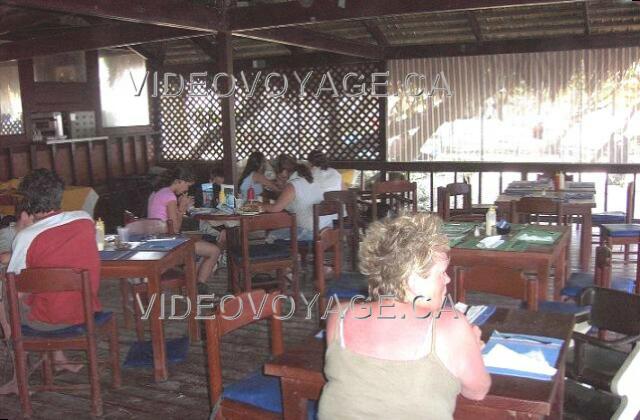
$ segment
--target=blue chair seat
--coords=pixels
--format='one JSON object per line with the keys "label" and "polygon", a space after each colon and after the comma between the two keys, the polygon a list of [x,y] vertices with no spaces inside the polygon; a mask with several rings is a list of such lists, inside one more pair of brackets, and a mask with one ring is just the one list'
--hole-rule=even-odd
{"label": "blue chair seat", "polygon": [[338,278],[328,282],[325,291],[325,296],[327,297],[336,295],[340,299],[349,300],[356,295],[361,295],[368,296],[368,282],[365,276],[360,273],[342,273]]}
{"label": "blue chair seat", "polygon": [[[252,261],[256,261],[276,259],[282,259],[286,258],[290,256],[290,250],[288,246],[281,244],[258,244],[249,246],[249,256]],[[235,258],[242,262],[242,255],[240,254],[234,253]]]}
{"label": "blue chair seat", "polygon": [[[49,331],[44,331],[35,329],[27,325],[22,325],[21,327],[22,335],[26,337],[53,338],[70,338],[83,335],[87,333],[85,324],[78,324],[67,327]],[[109,311],[103,311],[94,313],[94,321],[97,328],[107,323],[112,318],[113,313]]]}
{"label": "blue chair seat", "polygon": [[577,304],[569,302],[542,301],[541,301],[538,305],[538,311],[545,312],[568,314],[579,315],[585,315],[589,313],[592,307],[588,306],[578,306]]}
{"label": "blue chair seat", "polygon": [[[572,273],[567,282],[565,287],[561,290],[561,295],[576,299],[586,288],[594,286],[594,277],[592,273],[576,272],[577,273]],[[634,293],[635,287],[635,280],[623,278],[613,278],[611,284],[611,288],[617,290],[624,291],[628,293]]]}
{"label": "blue chair seat", "polygon": [[[225,387],[223,393],[223,398],[243,403],[268,411],[279,414],[283,412],[280,380],[278,377],[266,375],[259,371],[251,374],[248,376]],[[317,416],[317,402],[310,401],[308,405],[308,419],[315,419]]]}
{"label": "blue chair seat", "polygon": [[640,237],[640,224],[623,224],[604,224],[600,227],[606,231],[608,236],[613,237]]}
{"label": "blue chair seat", "polygon": [[594,226],[597,225],[608,224],[625,223],[626,219],[626,213],[618,211],[608,212],[596,213],[592,214],[592,222]]}

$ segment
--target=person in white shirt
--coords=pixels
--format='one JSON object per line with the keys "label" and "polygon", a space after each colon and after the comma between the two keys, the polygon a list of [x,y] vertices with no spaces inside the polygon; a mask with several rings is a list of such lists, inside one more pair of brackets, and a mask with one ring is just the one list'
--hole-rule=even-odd
{"label": "person in white shirt", "polygon": [[342,176],[336,169],[328,167],[328,160],[325,154],[320,149],[315,149],[309,153],[307,159],[311,166],[311,172],[314,180],[323,192],[332,191],[337,191],[342,190]]}

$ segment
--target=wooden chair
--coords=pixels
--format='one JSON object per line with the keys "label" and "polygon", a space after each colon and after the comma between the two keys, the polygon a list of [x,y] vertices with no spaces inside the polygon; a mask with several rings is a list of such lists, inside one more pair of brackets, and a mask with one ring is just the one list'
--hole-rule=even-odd
{"label": "wooden chair", "polygon": [[537,224],[546,222],[561,225],[566,223],[566,219],[563,210],[562,204],[560,201],[545,197],[522,197],[520,200],[512,202],[512,223],[532,223]]}
{"label": "wooden chair", "polygon": [[[639,347],[637,343],[640,339],[640,295],[632,294],[607,288],[594,287],[585,290],[579,298],[581,305],[591,305],[591,309],[588,319],[589,324],[600,332],[597,336],[574,332],[573,337],[575,344],[573,363],[568,366],[567,375],[571,378],[603,390],[609,390],[616,372],[628,356],[629,350],[623,351],[624,347]],[[608,340],[609,334],[601,334],[602,331],[617,333],[614,339]]]}
{"label": "wooden chair", "polygon": [[[438,215],[445,221],[475,221],[480,222],[485,220],[485,215],[488,208],[476,207],[472,206],[471,191],[471,185],[466,183],[452,183],[444,187],[438,187],[437,192]],[[458,208],[458,197],[462,197],[462,207]],[[451,198],[453,198],[453,209],[451,206]]]}
{"label": "wooden chair", "polygon": [[[102,416],[103,408],[100,386],[96,340],[99,335],[109,340],[109,360],[112,370],[114,388],[118,388],[121,382],[118,339],[115,316],[110,312],[94,312],[91,306],[92,299],[91,284],[88,271],[60,268],[35,268],[23,270],[18,276],[12,273],[7,273],[7,291],[18,388],[24,417],[28,417],[32,414],[27,373],[27,352],[43,352],[43,385],[38,389],[50,391],[65,389],[78,389],[87,385],[76,385],[62,386],[53,384],[53,365],[52,352],[58,350],[79,350],[87,352],[91,395],[91,413],[96,416]],[[76,292],[81,294],[86,323],[57,330],[42,332],[21,324],[18,293],[58,293],[61,292]]]}
{"label": "wooden chair", "polygon": [[[318,240],[315,243],[315,264],[314,275],[315,289],[319,296],[319,311],[320,317],[324,314],[329,296],[337,297],[340,300],[349,300],[354,296],[359,295],[368,296],[368,283],[366,277],[359,273],[342,273],[341,242],[342,235],[339,228],[325,228],[319,234]],[[333,256],[332,267],[333,271],[332,276],[332,281],[329,283],[326,282],[325,266],[326,256],[327,251],[333,251]]]}
{"label": "wooden chair", "polygon": [[599,287],[608,288],[634,293],[637,287],[635,279],[617,278],[612,278],[612,253],[611,248],[604,246],[597,246],[595,254],[595,268],[594,273],[588,273],[578,272],[572,273],[567,282],[565,287],[561,290],[561,295],[567,298],[578,299],[585,289],[595,286]]}
{"label": "wooden chair", "polygon": [[407,209],[414,213],[417,212],[417,182],[401,181],[395,181],[377,182],[373,184],[371,195],[371,207],[372,221],[376,221],[379,218],[386,217],[387,215],[378,214],[378,200],[383,200],[387,201],[389,211],[397,214],[403,209]]}
{"label": "wooden chair", "polygon": [[[208,366],[209,396],[212,408],[210,419],[282,419],[282,407],[280,383],[279,378],[270,376],[264,375],[261,370],[229,385],[223,389],[221,348],[222,344],[222,337],[226,334],[261,320],[268,319],[270,323],[271,347],[271,352],[273,356],[281,355],[284,351],[280,305],[277,291],[266,295],[265,305],[260,305],[265,297],[265,291],[260,289],[238,295],[234,300],[226,301],[224,314],[219,308],[215,313],[215,318],[205,318],[206,345]],[[257,320],[253,313],[250,309],[251,305],[250,299],[256,307],[264,308]],[[229,314],[241,314],[232,320]]]}
{"label": "wooden chair", "polygon": [[[120,279],[120,288],[125,328],[130,328],[131,324],[131,317],[133,317],[137,337],[139,341],[144,340],[144,329],[141,310],[137,301],[138,296],[143,303],[147,301],[148,284],[143,280],[136,282],[126,279]],[[132,213],[125,210],[124,218],[126,227],[129,231],[129,235],[148,235],[173,234],[173,225],[170,220],[166,222],[159,219],[154,219],[138,218]],[[179,269],[175,268],[162,273],[160,285],[162,291],[172,291],[182,293],[186,285],[186,279],[183,272]],[[133,301],[130,305],[130,296],[133,296]]]}
{"label": "wooden chair", "polygon": [[[335,223],[339,224],[342,231],[344,220],[342,204],[336,201],[329,201],[323,200],[322,202],[313,205],[313,235],[311,241],[298,241],[298,251],[300,255],[303,266],[306,264],[306,258],[308,254],[313,252],[314,244],[318,237],[320,229],[320,223],[321,217],[335,216],[336,218]],[[290,241],[278,241],[283,243],[287,243]]]}
{"label": "wooden chair", "polygon": [[[252,290],[252,273],[276,271],[276,281],[272,284],[278,285],[282,291],[286,290],[286,278],[283,272],[289,268],[292,272],[292,291],[295,299],[299,297],[298,266],[298,252],[297,229],[295,214],[291,214],[287,212],[280,212],[276,213],[269,213],[248,217],[242,217],[240,224],[240,243],[236,244],[230,240],[229,259],[229,277],[234,294],[241,291],[240,280],[244,285],[244,291],[248,292]],[[249,232],[279,229],[289,228],[291,240],[287,244],[277,243],[249,244]],[[266,286],[270,284],[260,284]]]}
{"label": "wooden chair", "polygon": [[640,239],[640,225],[633,224],[633,220],[635,199],[635,182],[630,182],[627,187],[626,206],[626,212],[612,212],[596,213],[592,215],[592,219],[593,227],[600,227],[599,238],[600,246],[606,243],[612,246],[621,244],[624,248],[624,259],[625,263],[629,262],[630,246],[638,243]]}
{"label": "wooden chair", "polygon": [[[360,212],[358,204],[358,196],[356,192],[352,190],[344,191],[330,191],[324,193],[324,199],[341,202],[346,210],[346,215],[343,219],[343,233],[348,236],[348,240],[353,271],[357,271],[357,261],[360,238],[360,228],[362,225],[360,218]],[[336,227],[335,222],[333,227]]]}
{"label": "wooden chair", "polygon": [[588,315],[588,308],[572,303],[538,300],[538,284],[537,279],[528,279],[522,270],[492,265],[478,265],[468,268],[458,268],[456,275],[456,299],[464,303],[466,296],[466,291],[470,290],[503,296],[521,300],[528,310],[572,314],[580,321]]}
{"label": "wooden chair", "polygon": [[506,267],[494,266],[479,265],[469,268],[458,268],[456,275],[456,299],[461,302],[465,302],[466,298],[466,290],[488,293],[518,299],[526,303],[528,309],[534,311],[538,310],[538,282],[534,279],[528,279],[522,271]]}

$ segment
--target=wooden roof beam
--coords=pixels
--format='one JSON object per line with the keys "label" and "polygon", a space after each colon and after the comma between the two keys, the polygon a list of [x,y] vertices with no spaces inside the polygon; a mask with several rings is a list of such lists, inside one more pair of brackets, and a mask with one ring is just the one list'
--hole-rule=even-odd
{"label": "wooden roof beam", "polygon": [[557,51],[640,46],[640,37],[635,34],[626,35],[618,34],[611,35],[585,35],[561,37],[551,37],[535,39],[510,40],[498,41],[487,41],[480,43],[423,45],[411,45],[391,47],[387,49],[387,59],[394,59],[444,57],[502,54]]}
{"label": "wooden roof beam", "polygon": [[264,41],[278,43],[298,47],[340,54],[350,56],[360,57],[379,60],[384,58],[384,48],[370,44],[361,43],[319,32],[309,30],[302,28],[286,27],[284,28],[271,29],[256,31],[234,33],[234,35]]}
{"label": "wooden roof beam", "polygon": [[126,47],[133,52],[137,54],[146,60],[150,63],[152,67],[157,68],[161,68],[164,62],[165,50],[166,45],[162,45],[157,48],[153,49],[147,46],[143,45],[130,45]]}
{"label": "wooden roof beam", "polygon": [[476,41],[481,42],[483,41],[483,37],[480,25],[474,12],[472,11],[468,11],[467,14],[467,18],[468,18],[471,29],[476,39]]}
{"label": "wooden roof beam", "polygon": [[384,33],[381,29],[377,23],[371,20],[366,20],[368,21],[363,21],[363,24],[371,36],[376,42],[379,46],[385,48],[389,46],[388,41]]}
{"label": "wooden roof beam", "polygon": [[247,7],[237,7],[229,9],[230,28],[233,32],[253,30],[345,20],[361,20],[380,17],[421,13],[453,11],[542,4],[575,3],[575,0],[526,0],[522,2],[515,0],[477,0],[473,2],[466,0],[404,0],[400,1],[378,0],[346,0],[346,8],[340,8],[337,1],[317,0],[311,6],[306,8],[296,1],[291,1],[283,3],[263,4]]}
{"label": "wooden roof beam", "polygon": [[174,1],[168,0],[36,0],[3,0],[5,4],[17,7],[29,8],[71,14],[91,16],[171,27],[206,32],[216,32],[227,28],[226,19],[215,10],[209,7],[197,4],[190,1],[183,1],[178,4]]}
{"label": "wooden roof beam", "polygon": [[25,59],[37,56],[113,47],[118,47],[165,40],[195,37],[200,33],[181,29],[161,27],[152,25],[146,25],[123,23],[115,23],[106,25],[72,29],[62,32],[58,35],[0,44],[0,62],[18,59]]}

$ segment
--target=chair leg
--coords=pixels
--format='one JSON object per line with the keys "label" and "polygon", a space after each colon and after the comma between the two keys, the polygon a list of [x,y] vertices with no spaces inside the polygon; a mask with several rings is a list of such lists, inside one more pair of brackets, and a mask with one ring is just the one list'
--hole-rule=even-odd
{"label": "chair leg", "polygon": [[357,232],[353,232],[350,239],[351,251],[352,267],[352,271],[357,272],[358,270],[358,249],[359,236]]}
{"label": "chair leg", "polygon": [[28,385],[27,362],[27,354],[24,350],[22,343],[18,343],[14,342],[15,365],[17,386],[22,408],[23,416],[28,419],[32,414],[32,407],[29,395]]}
{"label": "chair leg", "polygon": [[234,294],[239,294],[241,291],[239,284],[239,277],[238,279],[239,272],[238,267],[233,263],[232,262],[229,266],[229,276],[231,284],[230,287]]}
{"label": "chair leg", "polygon": [[110,327],[109,328],[109,347],[110,359],[112,371],[112,384],[113,388],[119,388],[121,385],[121,375],[119,355],[119,346],[117,330],[117,326],[116,319],[112,318]]}
{"label": "chair leg", "polygon": [[52,352],[48,351],[42,353],[42,366],[43,382],[46,388],[52,386],[53,382],[53,360]]}
{"label": "chair leg", "polygon": [[98,361],[96,344],[96,340],[95,336],[88,336],[88,342],[89,340],[87,351],[88,357],[89,377],[91,393],[91,411],[94,416],[103,416],[103,405],[100,386],[100,379],[98,367]]}
{"label": "chair leg", "polygon": [[[129,306],[128,307],[129,301],[129,292],[128,294],[129,287],[128,280],[121,277],[120,282],[120,288],[122,304],[122,308],[124,323],[125,328],[131,328],[131,321],[130,316],[131,312]],[[135,301],[134,304],[135,307]]]}
{"label": "chair leg", "polygon": [[631,245],[627,244],[625,245],[624,246],[624,263],[626,264],[629,262],[630,246]]}

